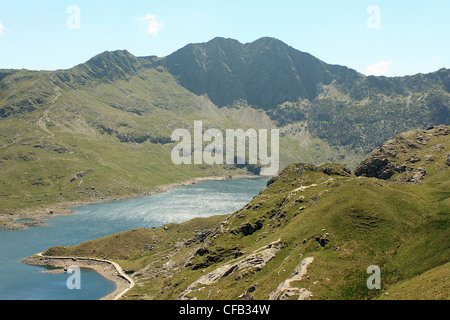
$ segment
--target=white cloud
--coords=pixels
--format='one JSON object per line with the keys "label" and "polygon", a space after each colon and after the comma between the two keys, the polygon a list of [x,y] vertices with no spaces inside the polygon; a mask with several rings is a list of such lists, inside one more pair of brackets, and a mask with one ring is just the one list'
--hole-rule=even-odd
{"label": "white cloud", "polygon": [[0,21],[0,35],[4,33],[2,32],[6,29],[5,28]]}
{"label": "white cloud", "polygon": [[366,71],[366,75],[369,76],[371,75],[376,76],[383,76],[387,74],[389,70],[389,68],[393,62],[391,61],[381,61],[377,63],[368,67]]}
{"label": "white cloud", "polygon": [[139,20],[145,23],[146,29],[146,33],[150,34],[151,35],[156,36],[161,29],[163,28],[163,24],[162,22],[158,22],[156,16],[152,14],[147,14],[147,15],[140,17]]}
{"label": "white cloud", "polygon": [[438,56],[436,56],[432,58],[431,61],[431,62],[436,63],[438,63],[440,61],[440,57]]}

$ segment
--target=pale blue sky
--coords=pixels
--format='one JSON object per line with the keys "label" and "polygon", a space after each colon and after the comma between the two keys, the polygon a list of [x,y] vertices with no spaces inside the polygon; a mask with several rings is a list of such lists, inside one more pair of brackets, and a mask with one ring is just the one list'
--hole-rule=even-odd
{"label": "pale blue sky", "polygon": [[[125,49],[137,56],[165,56],[190,43],[208,41],[217,36],[232,38],[244,43],[253,41],[264,36],[276,37],[296,49],[307,52],[328,63],[345,65],[365,74],[369,70],[390,76],[397,76],[436,71],[443,67],[450,68],[450,0],[409,1],[394,0],[269,0],[131,0],[127,1],[77,0],[0,0],[0,68],[24,68],[36,70],[66,69],[86,61],[95,55],[107,50]],[[79,7],[79,17],[74,11],[66,12],[71,5]],[[366,11],[374,4],[379,10],[379,20],[375,11]],[[80,28],[70,29],[67,24],[69,19],[69,25],[77,27],[77,20]]]}

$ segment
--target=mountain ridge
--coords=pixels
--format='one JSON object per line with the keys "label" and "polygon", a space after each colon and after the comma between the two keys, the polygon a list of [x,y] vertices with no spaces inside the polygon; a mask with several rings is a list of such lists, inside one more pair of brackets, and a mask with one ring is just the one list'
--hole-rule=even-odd
{"label": "mountain ridge", "polygon": [[[309,54],[298,50],[275,38],[264,37],[249,43],[244,43],[228,38],[217,37],[205,43],[191,43],[165,57],[148,56],[138,57],[125,50],[105,51],[82,63],[69,69],[52,71],[26,71],[30,73],[56,74],[63,81],[67,81],[68,77],[82,74],[109,82],[126,78],[135,74],[138,69],[164,67],[186,88],[197,95],[207,94],[211,101],[220,107],[232,105],[235,101],[246,100],[248,104],[262,109],[273,108],[287,101],[294,102],[300,99],[314,100],[317,96],[319,84],[327,86],[334,82],[340,87],[344,84],[367,87],[384,91],[392,90],[404,95],[395,82],[401,80],[412,86],[418,77],[435,83],[450,94],[450,70],[445,68],[426,74],[421,73],[400,77],[366,76],[353,69],[338,64],[330,65]],[[283,70],[290,69],[295,73],[280,84],[269,82],[272,78],[279,82]],[[265,80],[262,84],[249,83],[247,78],[260,79],[264,73],[276,75]],[[264,94],[272,85],[276,86],[273,92],[284,88],[278,97],[271,97]],[[284,65],[281,71],[269,67],[266,71],[264,67],[273,65],[281,57]],[[2,69],[0,73],[0,80],[8,76],[21,70]],[[260,53],[264,59],[254,66]],[[188,74],[198,74],[193,80],[188,79]],[[213,71],[208,72],[208,66],[216,66]],[[220,86],[225,83],[232,89]],[[302,78],[306,78],[307,84],[302,83]],[[232,74],[235,69],[239,71],[236,75]],[[219,89],[227,93],[221,95]],[[271,56],[271,51],[278,54]],[[215,70],[218,75],[213,76]]]}
{"label": "mountain ridge", "polygon": [[[312,99],[316,93],[316,86],[319,82],[328,84],[333,80],[323,62],[309,54],[296,50],[278,39],[265,37],[250,43],[243,44],[235,40],[220,38],[216,38],[206,43],[188,45],[166,57],[167,69],[178,78],[180,82],[191,91],[197,94],[207,93],[211,100],[219,106],[231,105],[235,100],[247,100],[249,104],[264,108],[273,107],[287,100],[292,101],[301,98]],[[177,69],[177,60],[185,59],[191,56],[196,63],[191,64],[187,72]],[[225,83],[226,87],[222,89],[229,94],[225,97],[221,96],[216,89]],[[265,93],[269,91],[272,93],[281,90],[280,96],[271,97]],[[218,66],[214,59],[218,59],[223,66]],[[281,81],[284,74],[291,75]],[[236,83],[238,87],[228,84],[231,82]],[[307,83],[303,83],[303,78],[308,78]],[[267,89],[271,86],[275,87],[273,91]],[[220,73],[220,77],[214,77],[216,73]],[[220,69],[208,69],[215,66]],[[200,82],[204,85],[195,85]],[[237,50],[238,60],[235,56]],[[265,73],[269,76],[261,76]]]}

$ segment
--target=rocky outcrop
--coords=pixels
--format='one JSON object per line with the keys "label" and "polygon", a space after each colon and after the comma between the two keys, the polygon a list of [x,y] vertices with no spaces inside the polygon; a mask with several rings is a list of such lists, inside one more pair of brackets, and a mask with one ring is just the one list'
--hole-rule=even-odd
{"label": "rocky outcrop", "polygon": [[217,268],[213,271],[201,277],[190,285],[187,289],[182,292],[178,299],[181,300],[188,300],[193,299],[189,294],[199,290],[203,290],[204,287],[216,283],[221,279],[230,275],[236,271],[238,271],[236,278],[243,277],[249,270],[260,271],[270,260],[274,258],[276,254],[285,245],[279,240],[278,240],[253,252],[247,256],[228,263]]}
{"label": "rocky outcrop", "polygon": [[391,163],[389,159],[381,156],[373,156],[367,159],[366,159],[357,167],[355,171],[355,175],[359,176],[374,177],[381,179],[387,180],[391,178],[396,172],[395,166]]}
{"label": "rocky outcrop", "polygon": [[441,157],[441,153],[446,149],[445,143],[439,143],[440,139],[450,133],[450,126],[438,126],[436,127],[431,127],[425,130],[416,130],[401,134],[379,147],[366,159],[361,162],[355,170],[355,176],[373,177],[385,180],[393,180],[396,182],[413,182],[417,183],[427,176],[426,166],[438,161]]}
{"label": "rocky outcrop", "polygon": [[93,170],[87,170],[76,174],[72,177],[71,182],[74,182],[83,177],[87,174],[93,172]]}
{"label": "rocky outcrop", "polygon": [[337,175],[341,176],[348,177],[352,176],[351,170],[343,165],[331,163],[327,163],[317,166],[309,164],[301,163],[295,163],[288,166],[278,175],[270,179],[267,184],[268,187],[278,181],[284,179],[286,175],[290,173],[294,173],[299,176],[300,176],[306,172],[311,171],[317,172],[321,172],[328,175]]}
{"label": "rocky outcrop", "polygon": [[293,287],[291,284],[292,282],[299,281],[303,279],[307,272],[307,267],[314,261],[314,257],[308,257],[301,261],[299,265],[295,269],[294,276],[284,281],[278,286],[276,290],[271,293],[268,298],[270,300],[287,300],[296,295],[298,296],[298,300],[304,300],[311,297],[312,293],[304,288]]}
{"label": "rocky outcrop", "polygon": [[244,223],[238,228],[231,231],[231,233],[235,234],[236,235],[241,233],[245,236],[251,235],[255,232],[263,228],[263,222],[260,220],[255,221],[257,222],[252,223],[248,222]]}

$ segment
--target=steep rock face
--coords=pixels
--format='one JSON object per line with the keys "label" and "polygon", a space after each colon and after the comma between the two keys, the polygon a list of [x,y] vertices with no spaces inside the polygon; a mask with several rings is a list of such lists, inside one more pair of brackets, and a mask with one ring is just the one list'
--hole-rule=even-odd
{"label": "steep rock face", "polygon": [[385,180],[392,179],[397,182],[418,182],[426,177],[428,171],[427,167],[433,165],[433,170],[448,167],[450,163],[448,150],[449,146],[444,143],[445,138],[450,134],[450,126],[438,126],[436,127],[430,127],[425,130],[415,130],[399,135],[393,139],[388,141],[378,148],[366,159],[359,164],[355,171],[355,175],[369,177],[373,177]]}
{"label": "steep rock face", "polygon": [[[235,40],[220,38],[216,38],[206,43],[200,44],[190,44],[165,58],[165,64],[169,72],[176,76],[182,85],[196,94],[207,94],[212,101],[219,106],[225,106],[239,100],[246,100],[249,104],[265,108],[274,107],[286,101],[295,101],[300,98],[313,99],[317,94],[317,87],[319,83],[330,84],[335,78],[327,68],[326,64],[309,54],[298,51],[276,39],[270,38],[262,38],[252,43],[242,44]],[[351,70],[352,76],[356,76],[358,72]],[[332,70],[337,70],[344,67],[335,66]]]}

